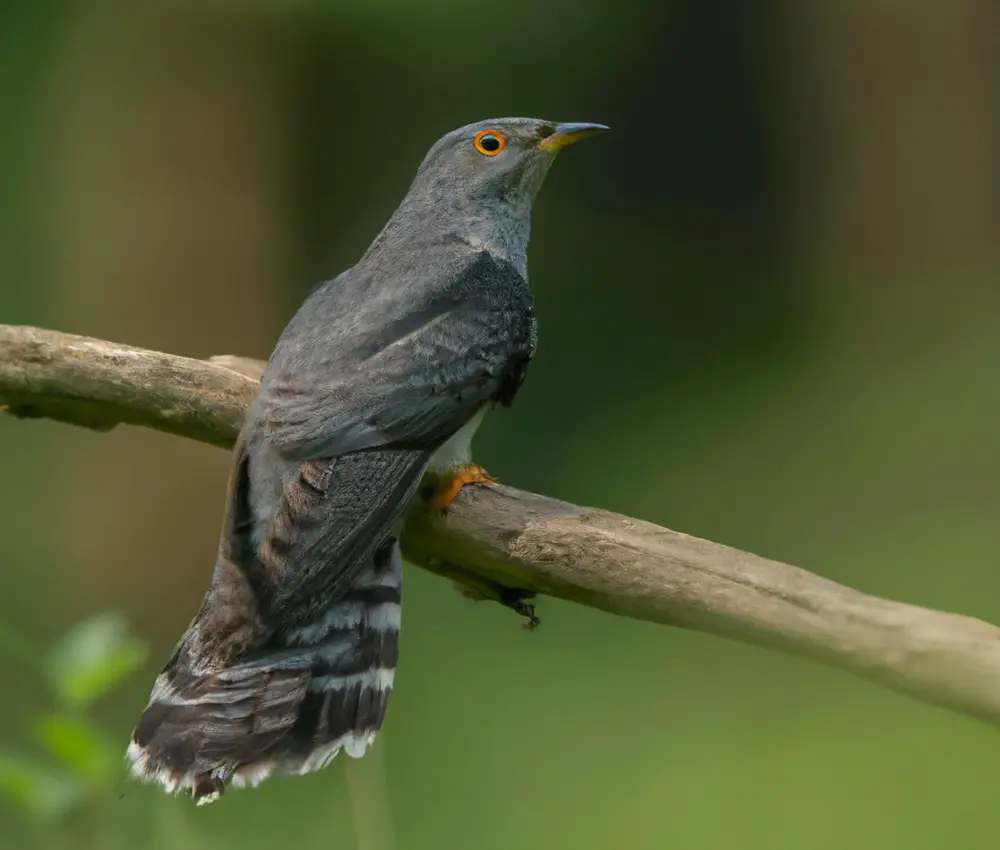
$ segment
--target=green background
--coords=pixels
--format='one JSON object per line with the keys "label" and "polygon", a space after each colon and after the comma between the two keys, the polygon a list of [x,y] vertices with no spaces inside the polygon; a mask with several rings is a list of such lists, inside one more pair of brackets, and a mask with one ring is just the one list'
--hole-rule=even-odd
{"label": "green background", "polygon": [[[396,205],[425,149],[448,129],[484,117],[516,114],[611,124],[614,132],[562,154],[536,206],[530,264],[540,326],[540,351],[514,408],[488,417],[476,441],[477,459],[508,484],[633,515],[800,566],[867,592],[1000,622],[1000,205],[999,45],[987,0],[914,3],[659,0],[483,3],[391,0],[102,3],[5,3],[0,18],[0,322],[34,324],[199,357],[228,352],[263,357],[311,284],[352,264]],[[3,846],[205,848],[343,847],[370,850],[533,848],[996,848],[1000,842],[1000,737],[988,727],[796,659],[542,599],[540,630],[527,634],[510,611],[461,599],[445,581],[408,567],[401,663],[386,727],[372,755],[301,779],[272,781],[202,810],[116,776],[112,788],[61,817],[36,818],[0,798]],[[82,617],[119,610],[150,649],[145,665],[87,714],[121,753],[158,669],[198,606],[213,560],[228,470],[226,452],[135,428],[97,434],[54,423],[0,420],[0,749],[43,758],[26,728],[52,704],[34,658]]]}

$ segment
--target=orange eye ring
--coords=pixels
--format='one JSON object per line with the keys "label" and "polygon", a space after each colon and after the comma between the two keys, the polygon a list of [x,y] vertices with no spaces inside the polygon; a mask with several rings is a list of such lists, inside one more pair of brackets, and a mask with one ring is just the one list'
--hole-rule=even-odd
{"label": "orange eye ring", "polygon": [[503,136],[498,130],[492,129],[485,129],[478,132],[473,139],[473,144],[477,151],[482,154],[490,157],[495,156],[505,149],[506,142]]}

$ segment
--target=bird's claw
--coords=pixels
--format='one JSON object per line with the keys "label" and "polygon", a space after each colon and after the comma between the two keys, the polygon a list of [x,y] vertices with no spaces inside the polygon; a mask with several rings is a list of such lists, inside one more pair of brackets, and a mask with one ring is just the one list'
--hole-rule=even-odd
{"label": "bird's claw", "polygon": [[522,624],[522,628],[531,631],[535,630],[540,624],[540,619],[535,612],[535,606],[522,600],[509,605],[513,610],[525,618],[525,622]]}
{"label": "bird's claw", "polygon": [[458,495],[463,487],[469,484],[477,484],[498,483],[496,479],[487,474],[483,467],[473,464],[456,468],[451,475],[441,481],[430,498],[430,507],[445,512],[452,502]]}

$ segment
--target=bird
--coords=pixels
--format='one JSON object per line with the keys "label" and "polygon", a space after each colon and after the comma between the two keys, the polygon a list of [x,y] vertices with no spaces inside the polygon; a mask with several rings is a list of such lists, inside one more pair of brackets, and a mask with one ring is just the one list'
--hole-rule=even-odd
{"label": "bird", "polygon": [[217,559],[202,604],[154,682],[149,699],[132,732],[126,756],[134,776],[172,793],[187,792],[199,805],[218,799],[227,787],[253,787],[273,775],[299,775],[321,770],[342,750],[352,758],[362,758],[383,725],[399,653],[402,571],[399,537],[407,506],[432,482],[426,497],[433,509],[445,511],[464,486],[495,480],[472,461],[471,440],[488,408],[511,405],[536,350],[537,328],[526,263],[533,202],[558,151],[575,142],[610,129],[606,125],[511,117],[475,122],[446,133],[428,149],[402,201],[355,266],[314,287],[278,338],[234,446]]}

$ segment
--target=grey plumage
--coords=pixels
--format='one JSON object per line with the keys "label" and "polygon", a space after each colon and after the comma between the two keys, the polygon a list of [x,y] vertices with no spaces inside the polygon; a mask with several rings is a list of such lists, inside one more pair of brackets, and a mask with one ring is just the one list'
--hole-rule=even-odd
{"label": "grey plumage", "polygon": [[526,267],[531,205],[557,148],[601,128],[597,125],[564,125],[524,118],[490,120],[454,130],[431,147],[399,207],[356,266],[314,289],[278,339],[236,447],[216,567],[202,606],[162,671],[128,748],[134,772],[174,790],[187,789],[201,802],[217,798],[227,782],[253,785],[273,772],[308,772],[324,766],[341,749],[360,757],[382,724],[398,655],[401,594],[400,524],[428,466],[446,471],[470,460],[468,443],[485,407],[513,401],[535,349],[535,321]]}

